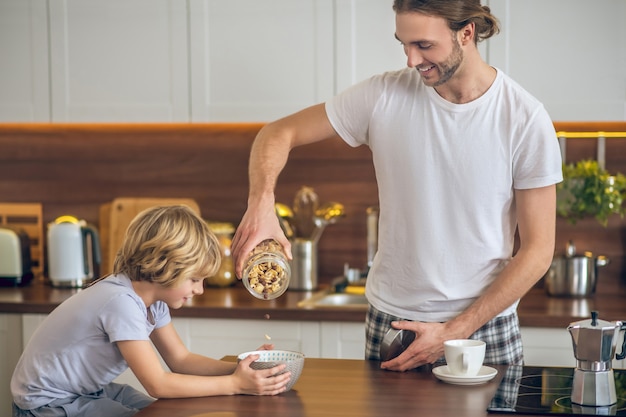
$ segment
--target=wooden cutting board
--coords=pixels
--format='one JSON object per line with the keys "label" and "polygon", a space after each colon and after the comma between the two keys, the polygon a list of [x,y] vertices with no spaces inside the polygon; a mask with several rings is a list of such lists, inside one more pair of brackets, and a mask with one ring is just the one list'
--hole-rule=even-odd
{"label": "wooden cutting board", "polygon": [[177,205],[182,204],[188,206],[198,214],[200,214],[200,209],[196,201],[192,199],[180,198],[143,198],[121,197],[100,206],[99,215],[100,241],[101,245],[102,263],[100,269],[100,275],[106,275],[111,273],[113,269],[113,265],[116,253],[122,242],[128,226],[132,220],[137,214],[146,209],[158,205]]}

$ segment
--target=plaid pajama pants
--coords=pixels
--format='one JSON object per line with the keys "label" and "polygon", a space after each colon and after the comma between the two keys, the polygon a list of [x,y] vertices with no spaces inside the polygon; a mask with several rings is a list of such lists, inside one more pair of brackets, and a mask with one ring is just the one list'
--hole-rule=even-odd
{"label": "plaid pajama pants", "polygon": [[[523,365],[523,353],[521,335],[517,313],[515,312],[510,315],[492,319],[470,336],[471,339],[482,340],[486,342],[485,364],[500,365]],[[369,305],[366,320],[366,344],[365,359],[380,361],[380,348],[382,340],[386,332],[391,326],[391,321],[401,321],[405,319],[385,313]],[[445,359],[441,358],[437,362],[445,363]]]}

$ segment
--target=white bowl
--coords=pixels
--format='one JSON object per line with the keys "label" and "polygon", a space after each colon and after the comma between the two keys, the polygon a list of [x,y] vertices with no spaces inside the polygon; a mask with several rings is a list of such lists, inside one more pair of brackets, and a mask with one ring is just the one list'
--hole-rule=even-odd
{"label": "white bowl", "polygon": [[254,370],[267,369],[282,364],[286,364],[286,368],[281,374],[285,372],[291,372],[291,377],[286,387],[286,391],[290,390],[300,377],[304,364],[305,357],[303,353],[285,350],[260,350],[247,352],[238,355],[238,361],[240,361],[252,354],[259,355],[259,358],[250,365]]}

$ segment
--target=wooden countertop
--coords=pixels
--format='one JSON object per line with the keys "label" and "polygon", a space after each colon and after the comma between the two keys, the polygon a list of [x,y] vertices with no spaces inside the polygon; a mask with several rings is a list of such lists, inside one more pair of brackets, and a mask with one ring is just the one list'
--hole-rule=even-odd
{"label": "wooden countertop", "polygon": [[[291,391],[275,396],[225,396],[184,399],[170,399],[158,400],[135,415],[139,417],[245,417],[264,416],[285,417],[352,417],[421,416],[457,417],[476,417],[497,416],[486,411],[487,407],[497,390],[505,367],[495,367],[500,371],[493,380],[481,385],[469,386],[451,385],[440,381],[429,371],[394,372],[381,370],[378,362],[357,360],[321,359],[307,358],[300,378]],[[235,360],[229,356],[226,360]]]}
{"label": "wooden countertop", "polygon": [[[304,299],[311,296],[313,292],[288,290],[284,295],[275,300],[267,301],[254,298],[239,284],[228,288],[206,288],[203,295],[194,297],[191,302],[180,309],[171,311],[174,317],[223,318],[262,320],[269,314],[272,320],[331,321],[363,322],[365,318],[365,307],[324,307],[320,308],[301,307],[297,304]],[[592,310],[598,310],[603,320],[626,320],[626,289],[618,285],[613,290],[599,293],[592,297],[583,299],[550,297],[540,288],[533,288],[521,301],[518,309],[521,325],[529,327],[565,327],[573,321],[589,318]],[[54,288],[40,282],[36,282],[26,287],[20,288],[16,287],[0,288],[0,313],[14,313],[18,314],[33,313],[46,314],[52,311],[56,306],[79,290]]]}
{"label": "wooden countertop", "polygon": [[[253,319],[263,320],[268,313],[273,320],[324,321],[346,321],[361,322],[365,320],[365,307],[315,308],[299,307],[298,303],[314,294],[314,291],[297,291],[289,290],[280,297],[274,300],[264,300],[256,299],[247,292],[242,283],[238,282],[235,286],[224,288],[205,288],[204,294],[195,297],[187,304],[176,310],[171,310],[172,316],[177,317]],[[48,314],[60,303],[81,289],[72,289],[55,288],[46,284],[37,282],[25,287],[0,287],[0,313],[31,313]]]}

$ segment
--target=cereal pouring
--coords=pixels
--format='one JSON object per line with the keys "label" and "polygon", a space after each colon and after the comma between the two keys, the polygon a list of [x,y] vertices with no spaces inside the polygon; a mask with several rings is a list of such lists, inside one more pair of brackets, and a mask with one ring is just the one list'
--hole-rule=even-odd
{"label": "cereal pouring", "polygon": [[268,300],[276,298],[283,294],[286,290],[289,284],[291,272],[289,264],[283,252],[282,245],[271,238],[262,242],[251,252],[246,260],[242,278],[244,285],[252,295],[260,299]]}

